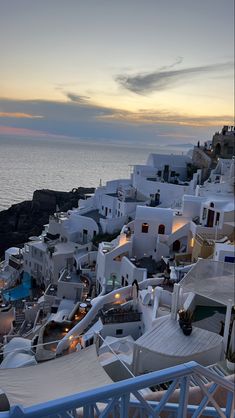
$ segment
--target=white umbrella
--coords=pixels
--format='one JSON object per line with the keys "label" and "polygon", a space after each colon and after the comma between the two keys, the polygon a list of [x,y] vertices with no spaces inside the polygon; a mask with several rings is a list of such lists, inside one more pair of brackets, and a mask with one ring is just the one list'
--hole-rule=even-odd
{"label": "white umbrella", "polygon": [[138,298],[138,289],[136,284],[135,282],[132,286],[132,290],[131,294],[132,292],[133,304],[135,310],[137,308]]}

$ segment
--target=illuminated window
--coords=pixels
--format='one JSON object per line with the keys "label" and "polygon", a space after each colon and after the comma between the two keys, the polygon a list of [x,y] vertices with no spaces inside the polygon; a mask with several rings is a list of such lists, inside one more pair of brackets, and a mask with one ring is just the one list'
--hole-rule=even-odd
{"label": "illuminated window", "polygon": [[165,225],[161,224],[160,223],[158,230],[158,234],[165,234]]}
{"label": "illuminated window", "polygon": [[148,223],[143,223],[142,226],[142,233],[148,233],[149,225]]}

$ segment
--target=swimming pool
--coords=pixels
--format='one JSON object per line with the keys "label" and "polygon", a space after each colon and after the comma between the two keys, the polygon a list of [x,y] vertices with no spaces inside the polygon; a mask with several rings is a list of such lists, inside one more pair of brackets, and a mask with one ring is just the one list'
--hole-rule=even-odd
{"label": "swimming pool", "polygon": [[3,295],[5,300],[10,301],[14,301],[22,299],[27,297],[30,295],[30,291],[32,286],[31,281],[31,277],[28,273],[24,272],[24,273],[21,285],[18,286],[9,290],[6,290],[2,292]]}

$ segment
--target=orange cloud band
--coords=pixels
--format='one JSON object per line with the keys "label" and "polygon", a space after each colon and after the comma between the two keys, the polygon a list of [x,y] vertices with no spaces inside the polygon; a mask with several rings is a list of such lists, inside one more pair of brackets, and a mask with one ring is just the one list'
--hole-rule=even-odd
{"label": "orange cloud band", "polygon": [[34,115],[25,113],[15,112],[0,112],[0,118],[11,118],[28,119],[40,119],[44,117],[39,115]]}
{"label": "orange cloud band", "polygon": [[139,124],[163,124],[183,126],[208,127],[218,125],[232,125],[232,118],[230,115],[212,116],[199,116],[179,114],[174,114],[169,112],[159,111],[160,112],[145,111],[135,112],[121,111],[113,111],[113,113],[109,115],[100,115],[95,118],[99,120],[114,121],[120,121]]}

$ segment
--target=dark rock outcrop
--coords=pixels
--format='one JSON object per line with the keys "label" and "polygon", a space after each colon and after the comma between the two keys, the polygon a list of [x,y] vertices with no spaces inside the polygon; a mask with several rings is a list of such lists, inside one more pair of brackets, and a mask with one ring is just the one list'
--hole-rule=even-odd
{"label": "dark rock outcrop", "polygon": [[49,190],[37,190],[34,192],[32,201],[26,201],[13,205],[8,210],[0,211],[0,257],[4,256],[4,251],[11,246],[19,246],[26,242],[30,236],[40,235],[43,229],[43,225],[47,224],[49,220],[49,216],[56,212],[57,209],[64,212],[78,206],[78,200],[84,198],[85,193],[93,193],[95,188],[86,188],[80,187],[69,192],[64,192]]}

